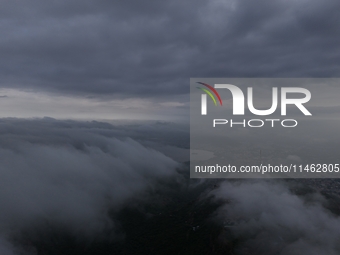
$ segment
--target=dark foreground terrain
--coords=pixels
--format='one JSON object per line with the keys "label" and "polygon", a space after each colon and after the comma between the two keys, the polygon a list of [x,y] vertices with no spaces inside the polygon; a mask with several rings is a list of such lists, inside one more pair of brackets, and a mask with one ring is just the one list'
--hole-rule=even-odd
{"label": "dark foreground terrain", "polygon": [[[231,220],[222,224],[212,217],[218,208],[229,201],[220,201],[212,199],[208,192],[218,188],[221,182],[220,180],[212,180],[206,181],[190,180],[186,166],[185,169],[179,170],[181,178],[171,182],[166,181],[160,182],[158,187],[153,187],[145,194],[146,200],[131,201],[120,210],[111,212],[112,217],[118,222],[116,228],[108,228],[107,231],[96,237],[89,240],[78,239],[76,235],[67,234],[58,226],[44,227],[32,234],[29,230],[22,233],[21,237],[14,241],[30,253],[41,255],[75,255],[144,254],[246,254],[260,254],[255,251],[251,251],[242,249],[242,239],[237,238],[231,234],[233,228],[237,228],[237,222]],[[303,181],[289,180],[287,182],[291,187],[292,192],[300,196],[321,192],[327,199],[327,208],[335,215],[340,215],[340,200],[336,193],[336,181],[324,180]],[[320,189],[324,184],[330,182],[335,185],[334,192],[330,192],[328,184],[327,191]]]}

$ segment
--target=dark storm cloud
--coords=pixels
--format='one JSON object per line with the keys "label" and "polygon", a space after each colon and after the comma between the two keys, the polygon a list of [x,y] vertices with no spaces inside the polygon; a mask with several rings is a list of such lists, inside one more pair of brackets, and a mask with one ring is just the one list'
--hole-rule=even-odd
{"label": "dark storm cloud", "polygon": [[0,28],[1,33],[0,48],[2,59],[0,63],[0,75],[1,87],[37,88],[64,93],[75,93],[120,94],[125,97],[146,96],[162,96],[188,93],[189,77],[259,77],[338,76],[339,68],[339,16],[337,12],[340,4],[337,0],[317,1],[272,1],[268,0],[254,1],[247,0],[237,1],[170,1],[166,2],[152,1],[143,2],[132,1],[109,2],[105,1],[48,1],[2,1]]}

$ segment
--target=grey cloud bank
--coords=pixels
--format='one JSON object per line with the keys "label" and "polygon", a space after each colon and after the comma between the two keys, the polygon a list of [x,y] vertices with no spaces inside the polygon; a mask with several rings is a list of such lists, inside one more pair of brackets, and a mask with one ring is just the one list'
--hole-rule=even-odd
{"label": "grey cloud bank", "polygon": [[106,94],[123,97],[163,97],[187,94],[189,77],[333,77],[339,76],[339,61],[338,46],[340,41],[338,16],[339,2],[335,0],[319,1],[271,1],[267,0],[255,1],[179,1],[163,2],[151,1],[140,3],[133,1],[116,2],[94,1],[61,1],[48,3],[41,1],[26,2],[21,0],[13,2],[2,1],[0,28],[1,33],[0,50],[2,57],[0,64],[0,86],[5,87],[51,91],[59,93],[88,95],[94,94],[99,95]]}
{"label": "grey cloud bank", "polygon": [[[0,124],[0,170],[1,174],[0,183],[1,190],[0,195],[1,210],[0,221],[0,240],[2,255],[12,250],[16,254],[17,248],[11,248],[11,240],[21,238],[34,240],[39,237],[39,229],[58,229],[75,236],[79,239],[91,240],[101,238],[117,238],[111,234],[117,230],[117,223],[111,213],[118,211],[132,199],[147,199],[146,191],[154,186],[158,179],[170,180],[176,177],[176,168],[180,165],[170,158],[126,136],[116,134],[120,132],[131,133],[128,129],[114,127],[108,123],[90,122],[64,122],[51,119],[32,120],[1,119]],[[104,234],[108,230],[112,231],[110,235]]]}
{"label": "grey cloud bank", "polygon": [[216,190],[212,193],[218,199],[222,199],[226,202],[224,206],[219,209],[215,215],[221,224],[231,221],[237,224],[228,228],[233,238],[238,239],[238,245],[236,244],[235,250],[237,254],[292,254],[339,254],[340,248],[338,243],[340,222],[339,217],[335,215],[329,210],[325,208],[326,201],[324,197],[317,193],[308,194],[304,196],[294,194],[289,186],[284,183],[266,182],[255,182],[241,182],[231,183],[225,182]]}

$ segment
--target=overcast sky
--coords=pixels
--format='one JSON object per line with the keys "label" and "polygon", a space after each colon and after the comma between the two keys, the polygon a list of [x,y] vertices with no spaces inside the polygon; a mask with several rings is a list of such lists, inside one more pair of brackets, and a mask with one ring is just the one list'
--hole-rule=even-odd
{"label": "overcast sky", "polygon": [[338,13],[340,2],[336,0],[317,1],[293,0],[274,1],[270,0],[236,0],[144,1],[121,1],[81,0],[67,1],[15,0],[9,1],[1,0],[0,22],[0,52],[2,57],[0,61],[0,117],[38,117],[106,119],[122,118],[129,119],[185,119],[188,115],[189,77],[339,77],[340,59],[340,17]]}
{"label": "overcast sky", "polygon": [[[147,120],[189,120],[189,86],[191,77],[340,77],[340,0],[204,0],[139,1],[67,0],[44,1],[40,0],[0,0],[0,117],[30,118],[47,116],[58,119],[87,119],[108,120],[117,125],[114,119]],[[0,192],[0,202],[3,206],[0,215],[0,254],[6,254],[7,244],[26,229],[30,230],[28,237],[36,230],[34,223],[46,222],[46,226],[65,226],[73,233],[86,233],[92,230],[94,236],[108,226],[114,229],[117,220],[108,218],[109,206],[118,211],[131,198],[145,197],[143,191],[157,184],[152,180],[165,180],[178,177],[177,169],[180,156],[186,156],[189,140],[187,126],[160,121],[151,124],[115,126],[100,122],[83,122],[50,119],[26,120],[9,118],[0,120],[0,186],[4,192]],[[269,220],[283,231],[301,231],[312,247],[318,240],[325,248],[316,254],[330,254],[328,246],[338,252],[336,227],[340,225],[328,212],[318,208],[311,210],[282,187],[270,193],[273,186],[253,187],[230,188],[234,193],[224,198],[246,205],[253,195],[266,199],[254,200],[257,208],[274,212],[292,207],[300,217],[284,220],[288,214],[269,215]],[[330,130],[326,142],[320,142],[325,154],[334,148],[334,153],[338,153],[338,140],[329,136],[338,132],[335,125],[325,130]],[[311,238],[309,225],[319,227],[319,214],[326,227],[322,239]],[[315,147],[308,150],[281,153],[284,158],[294,157],[305,161]],[[329,109],[314,109],[322,112],[330,110],[337,113],[340,106],[328,99]],[[257,212],[250,209],[242,216],[247,219],[257,217]],[[296,225],[296,219],[300,219],[306,214],[307,224]],[[281,193],[289,197],[275,208]],[[260,220],[251,230],[261,226],[269,227]],[[270,156],[269,149],[262,154],[265,161]],[[221,195],[230,186],[221,186]],[[316,131],[321,124],[317,123],[312,129]],[[280,232],[270,229],[269,234]],[[279,136],[286,144],[290,142]],[[237,212],[238,208],[229,212]]]}

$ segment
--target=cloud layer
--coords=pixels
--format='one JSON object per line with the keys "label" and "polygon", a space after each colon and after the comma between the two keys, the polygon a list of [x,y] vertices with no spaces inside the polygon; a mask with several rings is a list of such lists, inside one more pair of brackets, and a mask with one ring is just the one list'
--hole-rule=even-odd
{"label": "cloud layer", "polygon": [[74,235],[79,239],[92,240],[101,236],[104,231],[109,231],[114,237],[117,226],[112,214],[124,206],[131,199],[145,198],[144,192],[155,185],[157,179],[171,179],[176,176],[177,163],[170,158],[126,136],[114,135],[114,128],[111,124],[100,123],[64,122],[47,119],[43,120],[17,120],[3,119],[0,124],[0,175],[0,202],[2,206],[0,217],[0,230],[2,254],[11,249],[9,243],[19,238],[35,240],[40,232],[50,228]]}
{"label": "cloud layer", "polygon": [[[260,182],[237,182],[231,183],[225,182],[217,190],[213,192],[216,198],[221,199],[227,203],[218,211],[217,216],[226,226],[228,233],[231,233],[233,239],[238,241],[235,248],[237,254],[292,254],[339,254],[340,248],[338,243],[340,222],[339,217],[332,213],[323,206],[326,203],[324,198],[316,193],[303,196],[294,194],[284,183],[268,182]],[[230,226],[231,221],[235,226]]]}
{"label": "cloud layer", "polygon": [[232,1],[174,1],[163,3],[152,1],[140,4],[135,1],[111,2],[89,0],[81,1],[61,1],[48,3],[38,0],[28,3],[22,0],[12,2],[2,1],[0,28],[1,33],[0,50],[2,57],[0,64],[0,86],[23,89],[36,89],[70,94],[120,95],[120,97],[163,97],[188,93],[188,77],[318,77],[339,76],[339,60],[338,47],[340,40],[339,35],[339,2],[335,0],[317,1],[303,1],[263,0],[254,2],[250,0]]}

